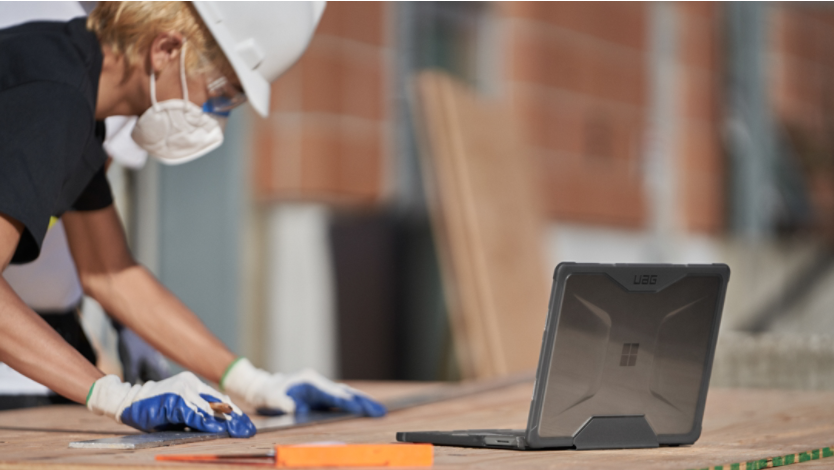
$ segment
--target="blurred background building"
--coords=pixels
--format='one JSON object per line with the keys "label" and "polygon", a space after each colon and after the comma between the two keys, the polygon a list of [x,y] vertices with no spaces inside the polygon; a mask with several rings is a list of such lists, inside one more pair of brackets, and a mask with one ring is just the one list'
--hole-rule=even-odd
{"label": "blurred background building", "polygon": [[532,161],[549,223],[546,238],[551,269],[560,261],[728,263],[732,270],[713,384],[834,389],[834,188],[834,8],[828,4],[799,3],[331,2],[308,51],[273,87],[272,114],[263,120],[246,108],[232,114],[223,148],[180,168],[149,164],[139,172],[114,166],[110,172],[136,255],[234,350],[266,368],[290,371],[310,366],[336,378],[441,380],[458,378],[436,246],[426,202],[426,182],[413,83],[416,72],[431,68],[446,70],[485,96],[505,102]]}

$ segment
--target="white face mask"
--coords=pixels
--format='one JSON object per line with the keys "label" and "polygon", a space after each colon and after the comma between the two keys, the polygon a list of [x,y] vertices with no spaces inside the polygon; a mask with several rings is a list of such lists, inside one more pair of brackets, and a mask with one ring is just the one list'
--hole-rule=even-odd
{"label": "white face mask", "polygon": [[220,146],[223,141],[223,129],[226,118],[202,112],[202,108],[188,100],[184,59],[185,55],[185,43],[181,51],[180,70],[184,99],[172,99],[157,103],[155,91],[155,73],[151,70],[150,89],[152,106],[140,116],[131,135],[136,144],[163,163],[171,165],[186,163],[206,154]]}

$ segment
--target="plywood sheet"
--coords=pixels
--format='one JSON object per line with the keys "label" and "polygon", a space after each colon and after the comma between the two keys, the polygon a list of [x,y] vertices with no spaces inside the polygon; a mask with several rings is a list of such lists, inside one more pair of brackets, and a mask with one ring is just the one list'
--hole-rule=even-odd
{"label": "plywood sheet", "polygon": [[[233,453],[267,451],[276,443],[293,444],[316,441],[340,441],[354,443],[393,443],[397,431],[524,427],[533,383],[528,383],[454,400],[399,411],[381,419],[362,419],[263,434],[244,440],[231,439],[191,444],[171,448],[140,450],[135,452],[67,449],[67,442],[95,432],[111,432],[116,426],[104,419],[90,415],[83,407],[58,407],[0,413],[0,469],[14,468],[58,470],[94,467],[128,469],[143,467],[180,467],[207,468],[205,464],[191,464],[156,462],[154,456],[161,453]],[[435,448],[435,469],[477,468],[490,469],[590,469],[611,470],[698,469],[736,462],[756,461],[769,457],[802,452],[834,444],[834,393],[761,390],[743,390],[715,389],[710,392],[707,402],[702,438],[693,446],[650,449],[595,451],[542,451],[530,452],[442,447]],[[831,468],[834,458],[804,463],[794,468]],[[30,424],[47,427],[39,430],[25,431],[3,429],[11,423],[21,428]],[[395,384],[396,389],[408,394],[408,384]],[[48,431],[49,427],[70,429],[68,431]],[[210,468],[251,468],[215,465]]]}
{"label": "plywood sheet", "polygon": [[527,157],[513,134],[510,114],[500,103],[484,99],[464,85],[440,72],[425,72],[418,79],[421,133],[424,137],[424,163],[433,223],[441,254],[441,263],[458,357],[464,376],[483,378],[531,369],[537,364],[547,309],[549,278],[543,245],[543,215],[536,192],[536,180]]}

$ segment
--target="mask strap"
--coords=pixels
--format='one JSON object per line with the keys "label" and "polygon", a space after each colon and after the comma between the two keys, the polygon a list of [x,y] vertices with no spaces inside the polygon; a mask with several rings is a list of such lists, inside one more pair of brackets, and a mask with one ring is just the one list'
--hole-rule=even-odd
{"label": "mask strap", "polygon": [[155,83],[155,74],[152,67],[150,85],[150,93],[151,97],[152,105],[155,109],[157,106],[156,92]]}
{"label": "mask strap", "polygon": [[186,41],[184,40],[181,50],[180,67],[181,82],[183,91],[184,98],[183,98],[185,102],[189,102],[188,95],[185,68],[185,61]]}

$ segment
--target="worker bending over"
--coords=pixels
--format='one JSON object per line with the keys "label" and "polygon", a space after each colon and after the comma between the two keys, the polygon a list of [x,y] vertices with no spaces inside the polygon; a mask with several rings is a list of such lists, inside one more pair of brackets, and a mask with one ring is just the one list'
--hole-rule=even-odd
{"label": "worker bending over", "polygon": [[[140,116],[132,136],[138,144],[164,163],[184,163],[203,155],[222,144],[224,119],[233,108],[247,101],[264,117],[269,109],[269,83],[291,66],[306,48],[325,5],[319,2],[223,2],[101,2],[85,21],[27,23],[0,31],[0,271],[10,263],[27,263],[37,258],[51,219],[61,217],[84,292],[99,302],[108,313],[178,364],[220,385],[221,389],[254,408],[287,413],[334,407],[360,414],[382,416],[385,407],[352,388],[332,382],[310,370],[295,374],[271,374],[236,356],[205,328],[198,318],[130,255],[104,171],[104,118],[115,115]],[[85,403],[90,410],[145,431],[183,427],[241,437],[255,435],[251,421],[234,405],[230,414],[212,412],[209,402],[232,402],[187,371],[160,382],[131,385],[112,375],[105,376],[31,310],[0,276],[0,360],[22,374],[79,403]]]}

